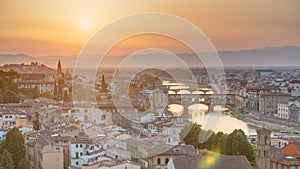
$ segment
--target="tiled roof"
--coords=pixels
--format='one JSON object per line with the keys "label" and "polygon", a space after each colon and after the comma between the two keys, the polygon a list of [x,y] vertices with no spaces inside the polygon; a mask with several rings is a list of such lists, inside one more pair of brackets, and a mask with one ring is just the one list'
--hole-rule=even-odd
{"label": "tiled roof", "polygon": [[[253,169],[253,168],[250,163],[245,156],[231,155],[233,156],[219,154],[215,153],[210,153],[206,155],[198,155],[180,156],[176,156],[172,157],[172,159],[174,163],[176,169]],[[206,160],[211,154],[213,159],[214,157],[215,159],[214,163],[209,164]]]}
{"label": "tiled roof", "polygon": [[261,94],[261,96],[290,96],[290,95],[285,93],[279,92],[269,92]]}
{"label": "tiled roof", "polygon": [[180,154],[184,155],[191,154],[195,154],[197,152],[195,148],[191,145],[177,145],[173,147],[172,147],[168,150],[165,152],[160,154]]}
{"label": "tiled roof", "polygon": [[300,80],[292,80],[288,83],[300,83]]}

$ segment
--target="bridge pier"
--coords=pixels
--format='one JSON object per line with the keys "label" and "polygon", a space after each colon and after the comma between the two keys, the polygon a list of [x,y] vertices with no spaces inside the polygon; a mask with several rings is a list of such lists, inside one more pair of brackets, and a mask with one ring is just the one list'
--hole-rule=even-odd
{"label": "bridge pier", "polygon": [[216,105],[212,104],[209,104],[208,108],[208,112],[214,112],[214,106]]}
{"label": "bridge pier", "polygon": [[184,102],[182,103],[183,109],[182,117],[189,118],[189,113],[188,109],[189,105],[187,102]]}

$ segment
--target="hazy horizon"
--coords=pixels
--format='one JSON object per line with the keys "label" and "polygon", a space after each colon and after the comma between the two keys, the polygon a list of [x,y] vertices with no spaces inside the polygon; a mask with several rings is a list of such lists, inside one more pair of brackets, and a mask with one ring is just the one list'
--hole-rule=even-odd
{"label": "hazy horizon", "polygon": [[[0,19],[0,53],[9,53],[14,54],[21,53],[25,53],[32,56],[73,55],[78,55],[84,45],[94,33],[101,29],[106,25],[119,18],[130,15],[142,12],[159,12],[166,13],[177,16],[184,19],[193,24],[205,34],[215,47],[217,51],[233,51],[238,50],[263,48],[267,46],[300,46],[300,40],[298,36],[294,36],[300,34],[300,15],[298,14],[300,10],[300,1],[294,0],[282,1],[278,0],[270,1],[260,1],[258,0],[241,2],[232,0],[228,1],[183,1],[185,2],[171,0],[139,2],[132,0],[124,2],[122,1],[91,1],[91,3],[46,0],[42,2],[38,2],[33,0],[25,1],[13,1],[0,1],[0,8],[1,12]],[[129,54],[141,48],[156,47],[172,51],[174,53],[185,53],[186,49],[180,42],[170,38],[156,35],[145,35],[130,37],[115,45],[110,53],[114,55],[124,55]],[[180,30],[182,35],[192,38],[194,37],[184,30]],[[157,23],[157,27],[163,27],[163,23]],[[121,30],[126,31],[133,28],[127,27]]]}

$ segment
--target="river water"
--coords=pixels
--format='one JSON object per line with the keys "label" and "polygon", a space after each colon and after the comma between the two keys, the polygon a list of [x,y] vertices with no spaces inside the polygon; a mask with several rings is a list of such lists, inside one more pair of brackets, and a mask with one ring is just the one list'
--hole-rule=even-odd
{"label": "river water", "polygon": [[[189,113],[192,122],[196,122],[197,124],[202,125],[202,129],[208,130],[212,130],[215,132],[221,131],[225,133],[230,133],[235,129],[242,129],[245,133],[247,135],[256,135],[256,129],[252,126],[250,126],[246,123],[242,121],[223,113],[223,112],[228,109],[220,106],[217,106],[213,109],[216,111],[207,113],[208,109],[209,108],[205,105],[201,104],[197,104],[189,106]],[[170,106],[169,104],[169,110],[179,116],[181,115],[183,111],[183,107],[180,105],[175,104],[171,104]]]}

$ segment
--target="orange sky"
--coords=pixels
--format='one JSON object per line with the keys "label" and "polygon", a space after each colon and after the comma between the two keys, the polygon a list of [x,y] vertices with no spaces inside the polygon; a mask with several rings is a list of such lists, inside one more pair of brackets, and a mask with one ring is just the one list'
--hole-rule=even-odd
{"label": "orange sky", "polygon": [[[258,0],[244,0],[246,1],[232,0],[220,1],[214,0],[187,0],[183,1],[175,0],[150,0],[146,1],[136,0],[92,0],[88,1],[74,0],[45,0],[41,1],[33,0],[22,1],[16,0],[10,0],[8,1],[0,1],[0,53],[23,53],[35,56],[56,55],[78,55],[85,42],[98,30],[105,25],[118,18],[128,15],[140,12],[164,12],[179,16],[193,23],[207,35],[213,43],[217,50],[234,50],[254,48],[260,48],[268,46],[300,45],[300,17],[299,13],[300,9],[300,1],[296,0],[274,0],[270,1]],[[143,37],[131,38],[123,42],[121,46],[110,53],[119,55],[131,53],[135,48],[151,47],[152,46],[164,48],[180,53],[186,51],[176,42],[172,42],[166,38],[152,37],[147,36]],[[183,33],[189,34],[183,30]]]}

